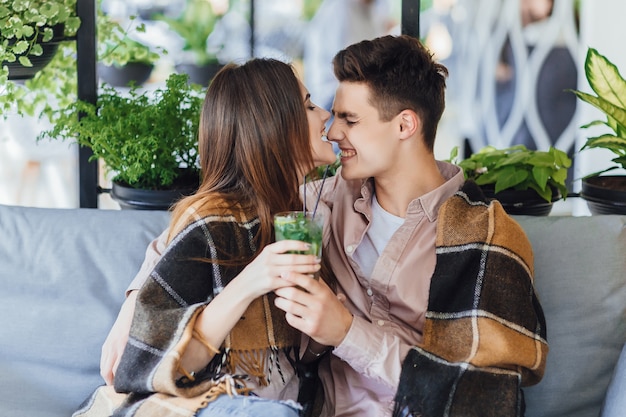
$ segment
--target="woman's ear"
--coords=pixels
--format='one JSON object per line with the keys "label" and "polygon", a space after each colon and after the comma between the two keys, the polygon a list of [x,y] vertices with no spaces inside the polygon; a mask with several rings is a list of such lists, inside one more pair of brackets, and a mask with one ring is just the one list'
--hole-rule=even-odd
{"label": "woman's ear", "polygon": [[400,124],[400,138],[405,139],[414,136],[417,132],[421,131],[421,121],[417,114],[414,111],[406,109],[408,110],[404,110],[398,115]]}

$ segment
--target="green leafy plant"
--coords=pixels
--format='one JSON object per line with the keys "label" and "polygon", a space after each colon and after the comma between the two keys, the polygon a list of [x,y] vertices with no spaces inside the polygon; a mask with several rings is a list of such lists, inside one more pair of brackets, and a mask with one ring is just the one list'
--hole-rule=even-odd
{"label": "green leafy plant", "polygon": [[320,166],[313,169],[307,176],[308,180],[315,180],[323,178],[326,172],[326,177],[331,177],[335,175],[337,170],[341,165],[339,155],[336,160],[332,164],[328,165]]}
{"label": "green leafy plant", "polygon": [[[76,0],[0,0],[0,60],[3,64],[0,70],[0,117],[6,118],[10,114],[29,115],[42,114],[54,121],[55,112],[77,100],[76,42],[69,40],[61,42],[57,51],[49,64],[21,85],[8,79],[8,69],[3,63],[17,61],[29,64],[23,59],[15,56],[15,49],[10,49],[9,44],[20,45],[18,51],[25,49],[35,55],[41,52],[36,39],[46,40],[50,36],[45,26],[49,24],[64,23],[65,37],[75,36],[81,23],[75,12]],[[103,13],[98,0],[96,24],[97,30],[98,58],[110,64],[122,65],[135,56],[147,56],[149,60],[156,60],[159,55],[150,52],[147,46],[129,43],[125,43],[130,32],[134,30],[140,32],[146,29],[142,24],[134,27],[123,28]],[[23,44],[29,40],[35,42],[32,46]],[[32,32],[33,37],[23,36]]]}
{"label": "green leafy plant", "polygon": [[[31,93],[29,82],[23,87],[9,80],[9,63],[19,64],[24,67],[33,67],[32,58],[41,56],[43,52],[43,46],[55,44],[61,40],[55,37],[55,31],[62,27],[62,38],[75,36],[80,26],[80,21],[75,12],[76,0],[0,0],[0,116],[5,116],[13,110],[20,114],[33,114],[37,103],[44,103],[49,97],[42,99]],[[57,51],[49,65],[66,65],[72,63],[75,67],[75,62],[66,57],[64,48],[67,42],[61,42]],[[56,92],[60,90],[55,86],[49,89]],[[36,85],[40,87],[43,82],[39,81]],[[26,104],[25,109],[19,104]]]}
{"label": "green leafy plant", "polygon": [[[130,62],[153,64],[168,52],[162,48],[158,48],[159,53],[152,51],[150,47],[130,37],[131,30],[140,33],[145,33],[146,29],[145,24],[141,23],[133,28],[131,27],[124,29],[118,24],[112,25],[105,25],[98,30],[98,60],[108,66],[114,65],[120,67],[125,65]],[[134,15],[129,18],[132,25],[136,18]]]}
{"label": "green leafy plant", "polygon": [[168,17],[162,14],[155,16],[155,19],[165,21],[172,30],[180,36],[184,41],[183,50],[191,52],[195,58],[194,63],[199,66],[203,66],[212,63],[218,63],[217,53],[222,49],[220,48],[210,51],[208,47],[208,39],[214,29],[217,22],[221,19],[222,15],[216,14],[210,2],[206,0],[187,0],[185,8],[179,16],[175,18]]}
{"label": "green leafy plant", "polygon": [[595,95],[576,90],[571,90],[579,99],[596,107],[605,114],[607,120],[595,120],[581,127],[588,128],[592,126],[603,125],[608,127],[612,132],[588,138],[582,149],[601,148],[610,151],[617,156],[612,160],[616,165],[588,176],[595,176],[605,172],[620,168],[626,169],[626,82],[615,65],[593,48],[588,48],[585,63],[585,73],[588,82]]}
{"label": "green leafy plant", "polygon": [[[40,136],[54,139],[75,140],[81,145],[93,149],[93,159],[102,158],[107,170],[115,174],[113,180],[135,188],[152,189],[167,189],[183,172],[180,167],[198,171],[197,156],[197,136],[200,111],[203,99],[201,88],[188,84],[186,75],[171,74],[166,81],[166,87],[151,92],[146,90],[140,93],[135,86],[126,94],[110,87],[105,87],[95,106],[90,103],[77,101],[61,111],[55,125],[51,130],[43,132]],[[78,118],[79,113],[85,114],[82,118]]]}
{"label": "green leafy plant", "polygon": [[80,20],[75,14],[76,0],[0,0],[0,60],[3,64],[0,76],[8,76],[8,69],[4,64],[17,61],[24,67],[32,67],[31,58],[42,55],[43,51],[42,45],[52,41],[54,36],[54,27],[62,24],[64,37],[74,36],[80,25]]}
{"label": "green leafy plant", "polygon": [[[525,190],[533,189],[544,199],[549,202],[552,200],[553,188],[558,189],[564,199],[567,195],[567,188],[565,184],[568,169],[571,165],[571,160],[566,153],[553,147],[546,151],[529,150],[523,145],[518,145],[503,149],[488,146],[473,154],[468,158],[457,163],[463,170],[466,179],[474,180],[479,186],[493,185],[495,194],[507,189]],[[455,159],[459,150],[455,148],[451,155],[451,160]]]}

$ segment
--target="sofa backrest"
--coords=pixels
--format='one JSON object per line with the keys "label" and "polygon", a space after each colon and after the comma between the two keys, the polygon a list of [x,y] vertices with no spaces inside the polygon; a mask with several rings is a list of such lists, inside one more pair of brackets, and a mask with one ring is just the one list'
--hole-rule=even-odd
{"label": "sofa backrest", "polygon": [[[0,206],[0,416],[23,417],[68,417],[102,381],[99,374],[100,348],[119,310],[126,287],[138,270],[149,242],[167,226],[169,213],[125,210],[119,211],[87,209],[47,209]],[[530,238],[535,254],[535,284],[546,315],[550,348],[545,377],[538,386],[526,388],[527,417],[597,417],[617,358],[626,338],[626,216],[594,216],[590,217],[516,217]]]}
{"label": "sofa backrest", "polygon": [[535,257],[535,286],[546,316],[549,351],[544,379],[538,385],[525,389],[528,417],[598,417],[615,364],[626,341],[626,216],[603,215],[587,217],[516,217],[525,230],[532,244]]}
{"label": "sofa backrest", "polygon": [[99,359],[101,346],[121,306],[126,288],[138,270],[149,242],[167,226],[169,215],[164,212],[100,210],[92,209],[50,209],[0,206],[0,417],[68,417],[103,380],[99,375]]}

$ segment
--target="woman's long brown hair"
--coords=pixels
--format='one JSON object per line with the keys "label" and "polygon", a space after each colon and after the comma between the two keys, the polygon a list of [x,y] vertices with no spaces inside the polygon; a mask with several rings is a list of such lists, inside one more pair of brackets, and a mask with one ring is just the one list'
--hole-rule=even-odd
{"label": "woman's long brown hair", "polygon": [[207,91],[202,110],[199,131],[199,152],[202,176],[201,184],[197,193],[180,201],[174,208],[171,225],[175,225],[184,218],[186,209],[192,205],[201,206],[215,198],[223,199],[233,207],[237,205],[245,210],[248,215],[258,217],[261,222],[256,246],[259,250],[273,240],[273,214],[281,211],[299,209],[302,204],[297,190],[303,174],[313,167],[313,158],[309,137],[307,117],[299,82],[291,66],[274,59],[253,59],[241,65],[228,64],[214,77]]}

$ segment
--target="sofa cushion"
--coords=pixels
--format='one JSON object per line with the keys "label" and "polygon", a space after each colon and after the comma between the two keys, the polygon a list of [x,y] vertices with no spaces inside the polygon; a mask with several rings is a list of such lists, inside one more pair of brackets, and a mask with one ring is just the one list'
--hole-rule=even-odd
{"label": "sofa cushion", "polygon": [[604,215],[587,217],[522,217],[516,218],[528,234],[535,254],[535,285],[546,316],[549,351],[544,379],[537,385],[526,389],[527,417],[598,417],[615,364],[626,339],[626,217]]}
{"label": "sofa cushion", "polygon": [[[169,213],[128,210],[116,211],[85,209],[46,209],[0,206],[0,416],[23,417],[68,417],[102,380],[99,374],[100,348],[119,310],[125,289],[139,268],[148,243],[168,225]],[[626,216],[592,216],[588,217],[516,217],[530,238],[535,254],[535,284],[546,315],[550,349],[544,378],[540,384],[526,389],[527,417],[597,417],[618,356],[626,340]]]}
{"label": "sofa cushion", "polygon": [[626,343],[623,348],[608,389],[602,412],[601,417],[623,417],[626,411]]}
{"label": "sofa cushion", "polygon": [[0,416],[68,417],[94,389],[103,382],[99,374],[99,359],[101,346],[119,310],[125,290],[142,262],[148,243],[166,227],[169,215],[163,212],[98,210],[94,209],[47,209],[0,206]]}

